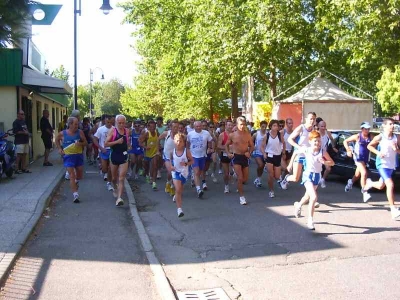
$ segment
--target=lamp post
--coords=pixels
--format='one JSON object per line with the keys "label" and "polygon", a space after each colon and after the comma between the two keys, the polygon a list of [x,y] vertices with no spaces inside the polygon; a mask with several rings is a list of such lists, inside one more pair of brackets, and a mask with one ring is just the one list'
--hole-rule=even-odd
{"label": "lamp post", "polygon": [[[81,0],[79,0],[79,9],[78,8],[78,4],[77,2],[78,0],[74,0],[74,109],[78,109],[78,105],[77,88],[78,88],[77,81],[77,32],[77,15],[81,16]],[[108,15],[110,11],[110,10],[114,9],[110,6],[109,0],[103,0],[103,5],[99,8],[104,11],[102,12],[106,15]]]}
{"label": "lamp post", "polygon": [[90,89],[89,94],[90,98],[89,109],[89,114],[91,121],[93,117],[92,112],[92,86],[94,71],[96,70],[100,70],[102,72],[101,79],[102,80],[104,80],[104,73],[102,69],[98,67],[97,67],[93,69],[90,69]]}

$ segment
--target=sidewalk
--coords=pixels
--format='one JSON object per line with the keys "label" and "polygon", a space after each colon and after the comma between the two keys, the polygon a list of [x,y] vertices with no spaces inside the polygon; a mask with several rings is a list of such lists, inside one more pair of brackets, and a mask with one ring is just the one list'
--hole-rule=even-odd
{"label": "sidewalk", "polygon": [[51,151],[49,160],[54,164],[52,167],[43,167],[43,158],[39,159],[29,166],[32,174],[15,174],[12,179],[3,177],[0,183],[0,284],[6,279],[7,273],[12,265],[22,247],[40,218],[50,199],[53,192],[64,175],[64,168],[60,157],[57,151]]}

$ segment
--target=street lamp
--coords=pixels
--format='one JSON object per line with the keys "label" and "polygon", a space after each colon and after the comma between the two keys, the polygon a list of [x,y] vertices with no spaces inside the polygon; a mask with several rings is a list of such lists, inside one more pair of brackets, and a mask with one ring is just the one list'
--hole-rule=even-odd
{"label": "street lamp", "polygon": [[92,86],[94,71],[96,70],[100,70],[102,74],[101,76],[101,80],[104,80],[104,73],[102,69],[98,67],[97,67],[93,69],[90,69],[90,89],[89,93],[90,97],[89,110],[90,119],[92,120],[93,116],[92,111]]}
{"label": "street lamp", "polygon": [[[77,88],[78,88],[77,81],[77,15],[81,16],[81,0],[79,0],[79,10],[78,7],[77,0],[74,0],[74,109],[78,109],[78,105]],[[104,11],[102,12],[106,15],[113,9],[110,5],[109,0],[103,0],[103,5],[99,8]]]}

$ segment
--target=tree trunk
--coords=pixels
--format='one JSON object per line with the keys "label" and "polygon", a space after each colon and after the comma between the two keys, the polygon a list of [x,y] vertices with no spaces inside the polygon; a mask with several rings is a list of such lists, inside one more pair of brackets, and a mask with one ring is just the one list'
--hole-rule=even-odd
{"label": "tree trunk", "polygon": [[270,71],[271,71],[269,80],[270,88],[270,96],[272,100],[276,100],[274,99],[277,94],[277,86],[276,73],[276,69],[273,63],[271,61],[270,66]]}
{"label": "tree trunk", "polygon": [[246,119],[251,122],[253,122],[253,114],[254,94],[254,77],[250,76],[248,76],[247,79],[247,84],[246,95],[247,93],[246,99],[247,97],[246,106]]}
{"label": "tree trunk", "polygon": [[210,113],[209,118],[211,122],[215,121],[213,120],[214,112],[213,99],[214,98],[210,97],[209,104],[209,111]]}
{"label": "tree trunk", "polygon": [[232,109],[231,114],[232,118],[236,118],[239,116],[238,105],[238,90],[237,85],[234,81],[230,83],[231,87],[231,105]]}

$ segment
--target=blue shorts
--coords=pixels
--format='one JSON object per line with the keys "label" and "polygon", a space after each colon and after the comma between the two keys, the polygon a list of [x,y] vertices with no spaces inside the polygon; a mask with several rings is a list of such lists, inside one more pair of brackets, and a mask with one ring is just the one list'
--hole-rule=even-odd
{"label": "blue shorts", "polygon": [[261,154],[256,153],[255,155],[253,152],[252,157],[255,158],[262,158],[260,159],[264,160],[264,156]]}
{"label": "blue shorts", "polygon": [[206,157],[203,157],[199,158],[192,158],[194,159],[194,163],[192,164],[192,168],[194,168],[198,167],[201,171],[205,169],[205,167]]}
{"label": "blue shorts", "polygon": [[304,167],[305,163],[305,157],[300,157],[298,156],[296,157],[294,162],[302,164]]}
{"label": "blue shorts", "polygon": [[106,153],[104,153],[100,151],[99,154],[101,159],[105,160],[109,160],[110,156],[110,149],[107,149]]}
{"label": "blue shorts", "polygon": [[141,155],[144,155],[144,152],[142,148],[138,147],[139,148],[133,148],[127,152],[130,154]]}
{"label": "blue shorts", "polygon": [[309,181],[310,182],[312,182],[314,186],[317,186],[319,183],[321,178],[321,174],[319,173],[315,173],[311,172],[311,173],[304,172],[302,176],[302,180],[301,184],[304,184]]}
{"label": "blue shorts", "polygon": [[146,161],[150,161],[148,162],[152,161],[153,157],[154,159],[155,157],[156,156],[150,157],[145,156],[144,159]]}
{"label": "blue shorts", "polygon": [[368,164],[369,160],[369,156],[356,156],[354,153],[353,158],[355,162],[364,162],[366,166]]}
{"label": "blue shorts", "polygon": [[83,154],[70,154],[68,155],[64,155],[63,158],[63,163],[66,168],[70,167],[74,168],[79,167],[84,165],[84,158]]}
{"label": "blue shorts", "polygon": [[378,171],[380,175],[384,182],[385,181],[388,179],[391,179],[392,176],[394,171],[393,169],[383,168],[378,168]]}
{"label": "blue shorts", "polygon": [[172,178],[174,180],[178,180],[182,182],[182,184],[185,184],[187,180],[187,178],[183,176],[180,172],[174,171],[171,172]]}

